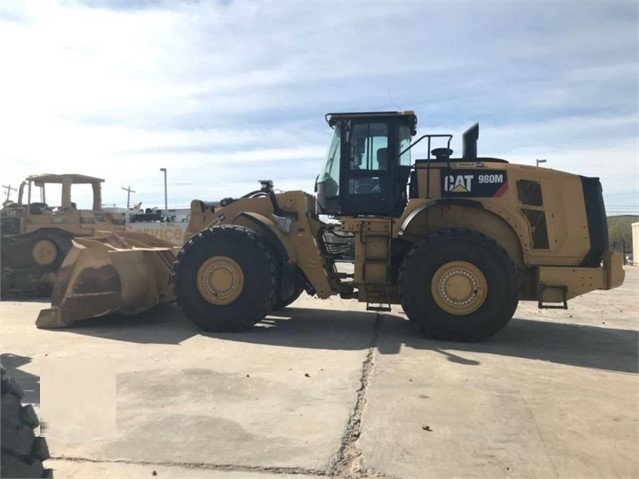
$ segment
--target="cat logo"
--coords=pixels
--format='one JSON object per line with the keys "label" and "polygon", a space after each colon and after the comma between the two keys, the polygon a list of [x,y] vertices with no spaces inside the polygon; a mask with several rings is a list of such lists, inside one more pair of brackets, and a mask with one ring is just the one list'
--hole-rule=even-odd
{"label": "cat logo", "polygon": [[459,175],[455,176],[451,175],[447,175],[444,179],[444,190],[448,192],[459,193],[466,193],[471,192],[472,188],[472,180],[475,175]]}
{"label": "cat logo", "polygon": [[459,197],[501,197],[508,189],[508,181],[506,173],[501,170],[478,170],[460,169],[451,174],[445,174],[441,176],[441,190],[443,194],[453,195]]}

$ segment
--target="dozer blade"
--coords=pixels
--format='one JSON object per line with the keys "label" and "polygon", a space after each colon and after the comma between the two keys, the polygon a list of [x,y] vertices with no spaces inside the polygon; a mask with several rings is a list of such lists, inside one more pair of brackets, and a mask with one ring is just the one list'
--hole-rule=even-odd
{"label": "dozer blade", "polygon": [[134,314],[142,312],[159,304],[175,301],[169,281],[171,269],[176,256],[175,248],[170,242],[158,239],[148,234],[127,232],[128,233],[112,233],[97,237],[77,238],[73,239],[73,246],[57,274],[52,297],[52,307],[41,311],[36,322],[37,328],[51,328],[64,327],[80,320],[112,314]]}

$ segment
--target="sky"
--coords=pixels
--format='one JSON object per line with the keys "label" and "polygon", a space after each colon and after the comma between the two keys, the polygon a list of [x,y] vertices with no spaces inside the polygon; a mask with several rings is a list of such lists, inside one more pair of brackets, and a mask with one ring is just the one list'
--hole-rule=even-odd
{"label": "sky", "polygon": [[[418,133],[454,133],[452,149],[461,154],[461,134],[475,122],[480,122],[479,154],[531,165],[544,158],[546,167],[601,178],[608,214],[639,213],[638,108],[638,7],[635,1],[495,2],[332,2],[158,1],[152,0],[18,1],[0,0],[0,177],[3,185],[17,186],[27,175],[43,173],[78,173],[104,178],[103,197],[105,206],[127,206],[126,186],[134,190],[129,201],[147,207],[164,206],[164,174],[159,168],[166,168],[168,208],[187,207],[192,199],[214,200],[240,196],[259,187],[258,180],[271,179],[280,190],[302,189],[310,193],[323,163],[332,133],[323,119],[326,112],[394,110],[414,110],[418,117]],[[427,153],[416,147],[419,158]]]}

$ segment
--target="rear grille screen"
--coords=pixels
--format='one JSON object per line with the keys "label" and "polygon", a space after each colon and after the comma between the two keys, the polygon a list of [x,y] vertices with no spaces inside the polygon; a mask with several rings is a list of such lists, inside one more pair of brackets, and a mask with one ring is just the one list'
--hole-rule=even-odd
{"label": "rear grille screen", "polygon": [[527,180],[518,180],[517,185],[518,197],[520,202],[525,205],[536,206],[543,206],[543,200],[541,186],[539,182]]}

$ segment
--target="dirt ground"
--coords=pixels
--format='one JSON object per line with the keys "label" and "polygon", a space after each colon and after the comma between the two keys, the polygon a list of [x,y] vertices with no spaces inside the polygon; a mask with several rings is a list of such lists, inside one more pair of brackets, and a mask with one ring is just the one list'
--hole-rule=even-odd
{"label": "dirt ground", "polygon": [[26,400],[38,408],[53,457],[47,463],[57,478],[197,477],[218,478],[308,478],[325,477],[382,478],[473,477],[496,478],[638,478],[639,410],[638,352],[639,308],[639,267],[628,267],[624,286],[612,291],[595,292],[570,302],[568,310],[538,310],[534,303],[522,303],[507,328],[490,340],[476,344],[429,341],[420,337],[397,306],[389,313],[366,312],[363,304],[335,299],[320,301],[307,296],[245,333],[205,334],[188,322],[174,305],[136,317],[100,318],[63,330],[36,330],[35,319],[44,302],[0,302],[2,362],[26,390]]}

